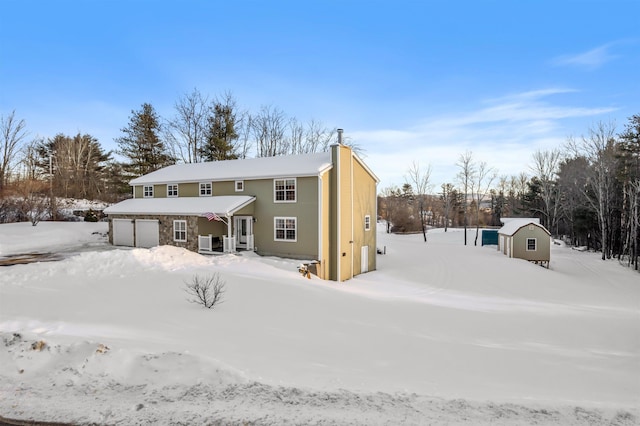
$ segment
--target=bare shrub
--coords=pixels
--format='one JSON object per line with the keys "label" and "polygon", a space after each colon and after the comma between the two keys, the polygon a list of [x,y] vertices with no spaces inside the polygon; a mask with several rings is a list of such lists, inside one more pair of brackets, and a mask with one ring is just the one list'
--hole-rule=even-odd
{"label": "bare shrub", "polygon": [[190,281],[185,281],[185,290],[190,297],[186,299],[192,303],[200,304],[209,309],[213,308],[216,305],[222,303],[226,283],[220,276],[218,272],[204,277],[199,275],[194,275]]}

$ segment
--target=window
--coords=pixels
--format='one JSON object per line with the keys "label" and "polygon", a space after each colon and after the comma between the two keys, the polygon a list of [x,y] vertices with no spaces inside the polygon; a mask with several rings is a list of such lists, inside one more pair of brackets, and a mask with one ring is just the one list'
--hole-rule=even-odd
{"label": "window", "polygon": [[274,202],[296,202],[296,178],[290,179],[274,179]]}
{"label": "window", "polygon": [[186,220],[173,220],[174,241],[181,242],[186,242],[187,240],[187,224]]}
{"label": "window", "polygon": [[167,197],[177,197],[178,195],[178,185],[176,184],[168,184],[167,187]]}
{"label": "window", "polygon": [[200,196],[211,196],[212,194],[212,184],[209,182],[205,183],[200,183]]}
{"label": "window", "polygon": [[146,198],[152,198],[154,195],[154,189],[153,185],[145,185],[143,188],[143,197]]}
{"label": "window", "polygon": [[364,220],[364,225],[365,231],[370,231],[371,229],[371,219],[370,215],[365,215]]}
{"label": "window", "polygon": [[242,181],[235,181],[235,190],[236,192],[240,192],[244,191],[244,182]]}
{"label": "window", "polygon": [[535,238],[527,238],[527,243],[526,241],[527,246],[526,250],[529,251],[536,251],[537,249],[537,239]]}
{"label": "window", "polygon": [[277,241],[288,241],[293,242],[297,241],[297,217],[274,217],[274,239]]}

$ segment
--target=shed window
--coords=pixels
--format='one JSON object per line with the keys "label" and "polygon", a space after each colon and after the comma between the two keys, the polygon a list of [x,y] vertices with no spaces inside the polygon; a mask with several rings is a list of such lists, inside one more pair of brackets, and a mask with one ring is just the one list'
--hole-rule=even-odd
{"label": "shed window", "polygon": [[527,243],[527,251],[536,251],[537,249],[537,239],[535,238],[527,238],[526,245]]}
{"label": "shed window", "polygon": [[296,202],[296,178],[292,179],[274,179],[274,202]]}
{"label": "shed window", "polygon": [[274,217],[274,241],[286,241],[293,242],[297,241],[297,217]]}
{"label": "shed window", "polygon": [[211,182],[207,182],[203,183],[200,183],[199,186],[200,190],[199,191],[200,196],[211,196],[212,194],[212,186]]}
{"label": "shed window", "polygon": [[174,241],[179,242],[187,242],[187,224],[186,220],[174,220],[173,223],[174,237]]}
{"label": "shed window", "polygon": [[168,184],[167,187],[167,197],[178,197],[178,185],[176,184]]}
{"label": "shed window", "polygon": [[153,185],[145,185],[143,188],[143,197],[146,198],[152,198],[154,195],[154,189]]}

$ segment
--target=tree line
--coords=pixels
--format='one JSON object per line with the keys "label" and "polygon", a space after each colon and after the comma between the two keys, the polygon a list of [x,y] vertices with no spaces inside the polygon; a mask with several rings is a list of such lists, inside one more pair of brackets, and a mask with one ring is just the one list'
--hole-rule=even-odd
{"label": "tree line", "polygon": [[[243,158],[307,153],[324,151],[337,140],[337,129],[328,127],[316,120],[302,122],[275,106],[264,106],[254,113],[240,108],[230,91],[214,97],[202,94],[197,88],[176,100],[171,117],[161,117],[151,103],[143,103],[139,109],[132,110],[128,120],[115,140],[117,149],[108,151],[97,138],[88,133],[72,135],[61,133],[48,137],[30,138],[26,121],[18,117],[15,111],[0,115],[0,222],[22,220],[34,209],[33,201],[48,206],[49,217],[55,217],[55,197],[87,199],[114,202],[130,195],[128,180],[175,163],[193,163]],[[357,145],[347,139],[348,144],[357,149]]]}
{"label": "tree line", "polygon": [[[476,230],[474,243],[477,244],[480,227],[500,227],[502,217],[535,217],[556,237],[574,246],[582,246],[602,252],[602,259],[616,258],[635,269],[639,270],[640,240],[640,115],[632,115],[621,131],[617,131],[613,123],[599,122],[588,129],[585,135],[568,138],[564,146],[550,150],[541,150],[534,152],[529,172],[511,176],[500,176],[496,170],[484,162],[477,162],[470,151],[461,154],[456,164],[458,173],[452,182],[443,184],[435,194],[429,183],[430,167],[421,168],[415,162],[408,170],[403,187],[391,186],[383,189],[378,198],[379,215],[388,221],[388,232],[423,232],[426,241],[425,227],[463,227],[474,226]],[[467,232],[464,236],[467,245]]]}

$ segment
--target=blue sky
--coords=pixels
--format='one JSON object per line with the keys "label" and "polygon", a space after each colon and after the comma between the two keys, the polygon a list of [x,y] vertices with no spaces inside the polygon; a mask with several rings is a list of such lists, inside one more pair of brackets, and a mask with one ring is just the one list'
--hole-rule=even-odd
{"label": "blue sky", "polygon": [[164,118],[172,117],[175,100],[195,88],[213,97],[230,90],[242,108],[257,112],[261,106],[272,105],[305,122],[315,118],[330,127],[339,127],[364,149],[365,160],[381,179],[380,188],[402,184],[412,161],[433,167],[431,183],[455,182],[458,156],[470,149],[477,161],[485,161],[505,176],[529,171],[532,151],[560,147],[570,135],[579,137],[598,121],[615,121],[620,131],[631,115],[640,113],[640,0],[437,1],[162,1],[158,0],[64,1],[4,0],[0,17],[0,114],[15,113],[25,119],[32,136],[52,137],[57,133],[88,133],[97,137],[106,149],[115,149],[114,138],[120,136],[132,110],[149,101]]}

